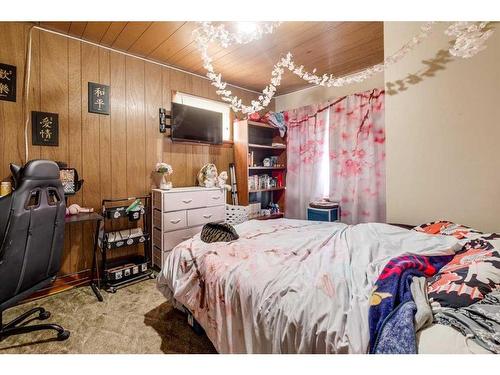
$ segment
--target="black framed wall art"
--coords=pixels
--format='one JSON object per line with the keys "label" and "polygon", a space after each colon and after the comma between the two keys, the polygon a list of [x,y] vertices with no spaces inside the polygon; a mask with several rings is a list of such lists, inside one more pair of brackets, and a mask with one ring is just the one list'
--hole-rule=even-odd
{"label": "black framed wall art", "polygon": [[58,114],[54,113],[40,112],[32,111],[32,144],[42,146],[58,146],[59,125],[58,122]]}
{"label": "black framed wall art", "polygon": [[110,115],[110,86],[91,82],[88,82],[88,110],[90,113],[94,113],[106,115]]}
{"label": "black framed wall art", "polygon": [[0,63],[0,100],[15,102],[16,100],[16,90],[17,70],[16,66]]}

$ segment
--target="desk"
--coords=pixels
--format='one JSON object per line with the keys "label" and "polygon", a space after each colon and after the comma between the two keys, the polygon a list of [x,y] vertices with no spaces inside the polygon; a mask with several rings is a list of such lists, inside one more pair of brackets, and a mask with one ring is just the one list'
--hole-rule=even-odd
{"label": "desk", "polygon": [[[92,267],[91,272],[90,281],[90,285],[94,293],[99,301],[102,302],[103,298],[101,294],[99,289],[100,285],[99,273],[95,271],[97,271],[97,250],[98,240],[99,231],[101,223],[104,218],[99,214],[95,212],[88,213],[79,213],[75,215],[65,216],[65,224],[69,224],[80,223],[88,221],[95,221],[96,223],[93,253]],[[97,275],[97,279],[98,285],[96,285],[95,281]]]}

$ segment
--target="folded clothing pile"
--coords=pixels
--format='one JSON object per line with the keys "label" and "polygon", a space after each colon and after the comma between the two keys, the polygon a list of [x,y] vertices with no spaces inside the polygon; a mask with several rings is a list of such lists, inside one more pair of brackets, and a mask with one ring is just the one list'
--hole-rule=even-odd
{"label": "folded clothing pile", "polygon": [[143,235],[143,231],[140,227],[138,228],[134,228],[126,229],[118,231],[110,232],[107,233],[107,241],[110,242],[122,241],[131,238],[139,237]]}

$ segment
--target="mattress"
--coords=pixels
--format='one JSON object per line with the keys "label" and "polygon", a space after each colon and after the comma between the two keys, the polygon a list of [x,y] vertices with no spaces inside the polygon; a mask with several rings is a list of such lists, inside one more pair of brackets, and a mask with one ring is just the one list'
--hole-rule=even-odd
{"label": "mattress", "polygon": [[[454,237],[432,236],[388,225],[371,223],[348,226],[344,224],[281,219],[269,221],[249,221],[235,227],[241,239],[227,243],[203,243],[197,235],[175,247],[167,258],[158,279],[158,286],[167,299],[177,301],[190,310],[220,353],[367,353],[369,339],[368,320],[369,298],[374,284],[383,267],[391,258],[406,253],[426,255],[439,255],[452,254],[457,243]],[[429,344],[436,328],[422,332],[419,348],[425,353],[437,347]]]}

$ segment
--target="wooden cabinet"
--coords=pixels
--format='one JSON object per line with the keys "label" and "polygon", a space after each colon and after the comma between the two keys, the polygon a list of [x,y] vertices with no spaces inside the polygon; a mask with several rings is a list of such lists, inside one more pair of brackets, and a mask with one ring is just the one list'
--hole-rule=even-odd
{"label": "wooden cabinet", "polygon": [[[234,121],[234,155],[239,205],[244,205],[260,202],[262,209],[268,208],[269,203],[277,203],[282,213],[270,217],[283,217],[286,209],[285,205],[287,152],[286,147],[286,136],[282,138],[277,129],[268,124],[246,120]],[[267,176],[273,182],[268,186],[263,186],[259,183],[255,184],[255,176]],[[271,164],[264,164],[265,159],[271,160]],[[261,177],[261,181],[266,179]]]}

